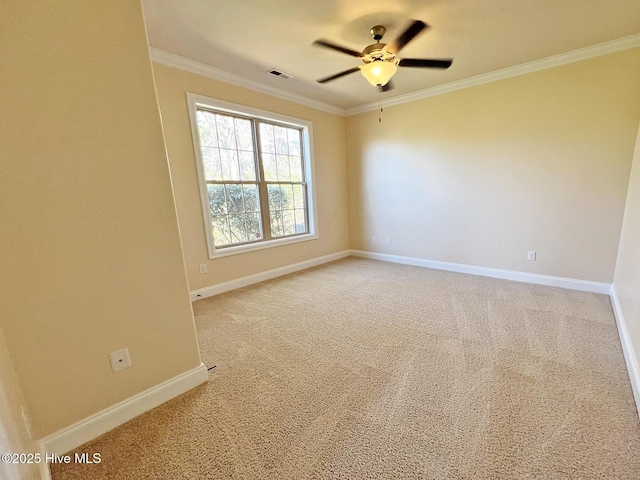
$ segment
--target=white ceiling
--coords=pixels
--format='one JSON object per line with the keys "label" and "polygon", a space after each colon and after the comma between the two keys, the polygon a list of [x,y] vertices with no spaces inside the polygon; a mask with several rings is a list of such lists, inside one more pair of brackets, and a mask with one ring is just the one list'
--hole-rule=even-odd
{"label": "white ceiling", "polygon": [[[227,72],[250,82],[346,110],[441,85],[633,35],[640,35],[640,0],[298,0],[142,0],[151,47]],[[390,43],[413,19],[422,20],[431,26],[402,50],[400,57],[419,58],[454,58],[454,64],[447,71],[401,67],[394,77],[394,90],[380,94],[358,72],[321,85],[314,80],[357,66],[360,59],[311,45],[314,40],[324,38],[357,51],[374,42],[368,30],[379,23],[388,29],[383,42]],[[265,73],[272,67],[294,76],[287,80]]]}

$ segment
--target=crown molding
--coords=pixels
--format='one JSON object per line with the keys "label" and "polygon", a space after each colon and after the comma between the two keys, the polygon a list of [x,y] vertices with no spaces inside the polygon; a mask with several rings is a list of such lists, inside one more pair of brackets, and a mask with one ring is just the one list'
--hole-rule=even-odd
{"label": "crown molding", "polygon": [[[488,83],[559,66],[640,46],[640,33],[630,36],[583,48],[522,64],[433,87],[419,91],[391,98],[381,103],[383,107],[401,104],[421,99]],[[380,102],[375,102],[345,110],[347,116],[354,115],[380,108]]]}
{"label": "crown molding", "polygon": [[345,116],[347,111],[344,109],[300,95],[284,91],[280,89],[247,79],[235,74],[171,53],[150,46],[151,59],[158,63],[208,77],[214,79],[280,98],[286,100],[330,113]]}
{"label": "crown molding", "polygon": [[[467,88],[497,81],[588,59],[633,48],[640,46],[640,34],[633,35],[518,65],[414,92],[398,96],[382,101],[382,106],[387,107],[402,104]],[[152,60],[159,63],[225,82],[330,113],[345,116],[349,116],[370,111],[376,110],[381,106],[378,101],[348,109],[341,108],[300,95],[284,91],[278,88],[266,85],[190,59],[152,47],[150,51]]]}

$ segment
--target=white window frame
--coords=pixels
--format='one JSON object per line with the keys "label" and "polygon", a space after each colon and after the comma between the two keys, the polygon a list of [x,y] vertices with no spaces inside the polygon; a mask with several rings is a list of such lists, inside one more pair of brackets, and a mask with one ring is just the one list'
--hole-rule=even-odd
{"label": "white window frame", "polygon": [[[312,122],[305,120],[217,99],[192,93],[187,93],[187,98],[197,172],[206,238],[209,258],[212,259],[317,239],[319,236],[314,164],[313,159],[313,141]],[[226,113],[248,117],[269,122],[274,122],[300,129],[302,134],[302,160],[304,164],[305,181],[307,186],[308,233],[289,237],[264,240],[249,244],[225,246],[216,248],[212,233],[212,221],[209,204],[209,199],[202,155],[197,118],[198,107],[211,109]]]}

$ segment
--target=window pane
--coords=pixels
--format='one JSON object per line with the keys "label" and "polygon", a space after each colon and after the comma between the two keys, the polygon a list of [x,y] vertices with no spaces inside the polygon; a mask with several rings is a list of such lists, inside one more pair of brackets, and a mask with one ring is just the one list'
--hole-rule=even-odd
{"label": "window pane", "polygon": [[295,233],[307,233],[306,218],[306,210],[302,209],[294,209],[295,221]]}
{"label": "window pane", "polygon": [[231,241],[230,232],[228,226],[227,220],[227,215],[217,215],[212,217],[212,232],[215,246],[221,246],[228,245]]}
{"label": "window pane", "polygon": [[242,181],[255,181],[256,179],[255,163],[254,159],[253,152],[245,151],[238,151],[239,158],[239,162],[240,174]]}
{"label": "window pane", "polygon": [[292,185],[293,199],[293,208],[299,209],[306,207],[305,203],[304,194],[304,187],[301,185]]}
{"label": "window pane", "polygon": [[261,123],[259,128],[262,164],[265,180],[271,182],[275,181],[282,182],[301,182],[304,180],[302,159],[301,154],[301,130],[294,128],[289,128],[265,123]]}
{"label": "window pane", "polygon": [[268,185],[268,197],[269,201],[271,233],[272,237],[276,237],[295,234],[295,218],[293,208],[294,199],[293,186],[288,184],[276,184],[274,185]]}
{"label": "window pane", "polygon": [[219,147],[226,149],[237,149],[235,135],[234,121],[233,117],[216,114],[216,124],[218,136]]}
{"label": "window pane", "polygon": [[235,125],[237,148],[241,150],[253,152],[253,145],[251,123],[249,120],[237,118],[235,120]]}
{"label": "window pane", "polygon": [[263,154],[262,156],[264,177],[265,181],[277,181],[277,174],[276,159],[275,155],[271,154]]}
{"label": "window pane", "polygon": [[291,176],[289,170],[289,160],[287,156],[281,155],[276,155],[277,169],[277,180],[286,182],[291,181]]}
{"label": "window pane", "polygon": [[280,210],[275,211],[273,209],[270,213],[270,218],[271,236],[275,238],[276,237],[280,237],[284,235],[283,230],[283,224],[282,211]]}
{"label": "window pane", "polygon": [[207,147],[203,146],[202,151],[204,171],[206,180],[222,180],[222,171],[220,161],[220,155],[218,147]]}
{"label": "window pane", "polygon": [[288,184],[272,184],[268,186],[269,205],[270,209],[284,210],[285,209],[293,208],[293,186]]}
{"label": "window pane", "polygon": [[215,121],[215,114],[203,111],[197,111],[197,120],[201,146],[218,147],[218,142]]}
{"label": "window pane", "polygon": [[260,210],[259,205],[257,187],[256,185],[243,185],[244,203],[244,211],[247,213],[259,213]]}
{"label": "window pane", "polygon": [[293,210],[283,210],[283,225],[284,235],[291,235],[295,233],[295,229],[294,212]]}
{"label": "window pane", "polygon": [[261,123],[259,128],[260,140],[260,144],[261,152],[266,153],[275,153],[274,138],[273,126],[269,124]]}
{"label": "window pane", "polygon": [[240,175],[238,161],[238,152],[235,150],[221,149],[220,153],[220,157],[222,169],[222,174],[223,180],[232,181],[236,181],[240,180]]}
{"label": "window pane", "polygon": [[275,152],[279,154],[288,154],[288,142],[287,129],[279,126],[275,126],[274,130]]}
{"label": "window pane", "polygon": [[291,174],[291,181],[296,182],[303,182],[302,167],[302,158],[294,156],[289,156],[288,158],[289,162],[289,166]]}
{"label": "window pane", "polygon": [[293,208],[293,186],[288,184],[284,184],[286,185],[281,185],[282,195],[281,201],[282,209],[289,209]]}
{"label": "window pane", "polygon": [[228,216],[228,220],[231,236],[231,243],[241,243],[247,241],[246,230],[244,220],[244,215],[240,214],[232,214]]}
{"label": "window pane", "polygon": [[288,143],[288,151],[289,155],[297,156],[301,156],[300,141],[300,131],[296,129],[287,129]]}
{"label": "window pane", "polygon": [[269,208],[272,212],[278,210],[282,210],[281,201],[284,193],[280,185],[268,185],[267,187]]}
{"label": "window pane", "polygon": [[222,246],[253,241],[263,238],[260,214],[257,185],[225,184],[209,184],[208,189],[213,224],[212,229],[215,246]]}
{"label": "window pane", "polygon": [[208,185],[209,204],[211,213],[214,218],[221,215],[226,215],[227,211],[225,195],[225,190],[224,185],[219,185]]}
{"label": "window pane", "polygon": [[250,241],[254,241],[263,238],[261,228],[260,218],[259,214],[255,213],[245,215],[245,221],[248,239]]}
{"label": "window pane", "polygon": [[242,185],[234,184],[226,185],[226,191],[227,213],[232,214],[240,213],[244,213],[244,209],[242,189]]}

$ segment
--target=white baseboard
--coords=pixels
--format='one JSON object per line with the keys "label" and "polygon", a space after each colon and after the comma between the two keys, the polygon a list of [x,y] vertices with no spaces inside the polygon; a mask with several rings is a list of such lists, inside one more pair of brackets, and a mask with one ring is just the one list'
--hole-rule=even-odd
{"label": "white baseboard", "polygon": [[47,453],[63,454],[123,424],[139,415],[168,401],[207,381],[209,372],[203,363],[199,366],[149,389],[50,435],[39,440],[40,450],[43,456]]}
{"label": "white baseboard", "polygon": [[613,284],[610,290],[610,295],[619,335],[624,356],[638,413],[640,416],[640,369],[637,357],[630,339],[623,313]]}
{"label": "white baseboard", "polygon": [[611,284],[560,277],[551,276],[477,266],[402,256],[355,250],[351,250],[351,255],[359,257],[436,269],[502,279],[583,291],[605,294],[609,295]]}
{"label": "white baseboard", "polygon": [[236,279],[196,290],[190,292],[191,300],[194,301],[213,296],[264,281],[302,270],[347,257],[351,254],[349,250],[345,250],[337,253],[327,255],[298,263],[292,264]]}
{"label": "white baseboard", "polygon": [[44,462],[39,463],[40,480],[52,480],[50,469],[48,464]]}

